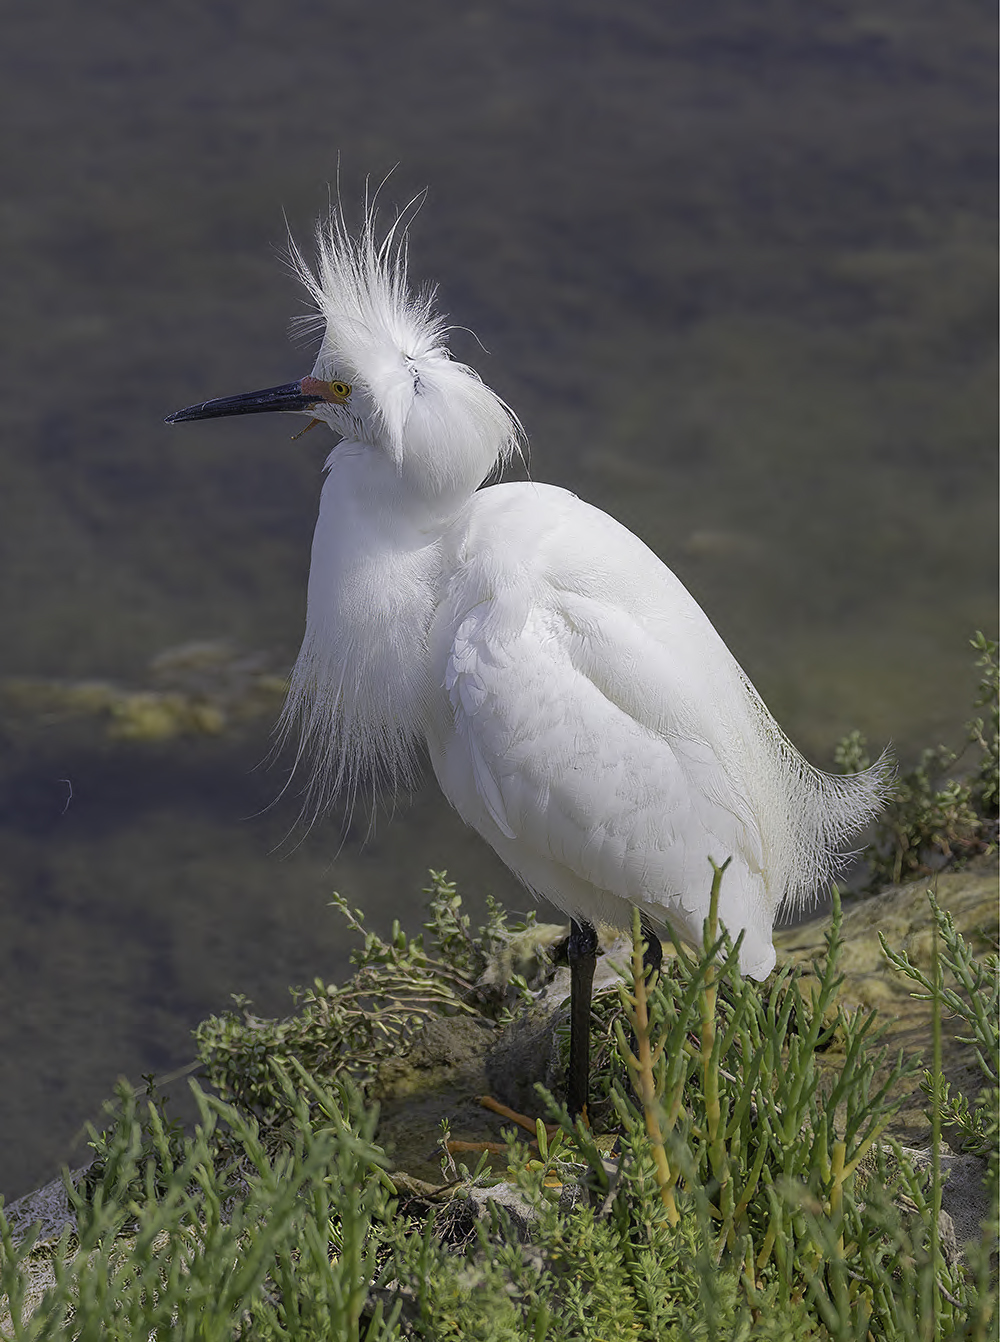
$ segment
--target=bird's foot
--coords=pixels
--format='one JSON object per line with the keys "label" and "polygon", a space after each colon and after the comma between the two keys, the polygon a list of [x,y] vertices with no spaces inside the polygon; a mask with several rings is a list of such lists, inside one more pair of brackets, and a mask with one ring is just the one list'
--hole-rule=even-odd
{"label": "bird's foot", "polygon": [[449,1138],[443,1145],[449,1155],[475,1153],[504,1154],[507,1149],[506,1143],[488,1141],[476,1142]]}
{"label": "bird's foot", "polygon": [[[529,1144],[537,1148],[537,1125],[538,1121],[516,1111],[488,1095],[479,1096],[479,1103],[485,1108],[519,1126],[531,1134],[532,1140]],[[508,1150],[506,1143],[491,1141],[474,1142],[455,1139],[449,1139],[446,1144],[449,1154],[483,1153],[502,1154]],[[544,1124],[546,1139],[551,1140],[559,1130],[558,1125]]]}
{"label": "bird's foot", "polygon": [[[509,1120],[531,1133],[533,1138],[537,1136],[537,1125],[538,1121],[518,1112],[496,1100],[491,1095],[479,1096],[479,1104],[504,1118]],[[558,1125],[544,1124],[546,1137],[551,1140],[560,1129]]]}

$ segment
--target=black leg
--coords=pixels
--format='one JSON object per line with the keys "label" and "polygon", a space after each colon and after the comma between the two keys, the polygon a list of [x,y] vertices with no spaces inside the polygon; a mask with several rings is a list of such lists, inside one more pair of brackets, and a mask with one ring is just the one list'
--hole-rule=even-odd
{"label": "black leg", "polygon": [[571,1011],[570,1054],[567,1090],[567,1102],[571,1118],[583,1114],[589,1095],[590,1033],[590,1010],[598,941],[596,930],[591,923],[571,920],[567,951],[571,973]]}
{"label": "black leg", "polygon": [[641,927],[642,935],[646,943],[646,948],[643,959],[645,970],[648,978],[650,971],[659,971],[662,963],[662,944],[657,933],[645,914],[641,914]]}

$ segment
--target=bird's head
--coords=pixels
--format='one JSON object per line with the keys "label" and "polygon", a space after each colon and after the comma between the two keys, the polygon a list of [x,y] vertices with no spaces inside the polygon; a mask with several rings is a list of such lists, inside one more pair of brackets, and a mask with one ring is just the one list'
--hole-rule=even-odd
{"label": "bird's head", "polygon": [[295,412],[326,424],[344,440],[386,455],[413,494],[448,505],[471,493],[495,469],[521,448],[522,432],[516,416],[472,369],[452,359],[447,346],[447,326],[434,307],[434,289],[415,292],[408,286],[405,216],[379,242],[372,213],[357,238],[350,235],[339,212],[318,230],[317,267],[313,270],[293,244],[292,264],[316,303],[316,316],[306,321],[322,329],[321,345],[311,373],[295,382],[188,407],[169,417],[167,423],[270,411]]}

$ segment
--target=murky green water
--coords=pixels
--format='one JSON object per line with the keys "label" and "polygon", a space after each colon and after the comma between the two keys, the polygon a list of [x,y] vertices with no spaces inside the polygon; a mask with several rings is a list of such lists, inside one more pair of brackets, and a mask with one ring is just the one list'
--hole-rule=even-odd
{"label": "murky green water", "polygon": [[[6,172],[0,223],[6,261],[0,368],[0,677],[92,677],[142,685],[150,658],[193,639],[224,639],[287,666],[301,629],[309,542],[325,446],[316,433],[291,446],[284,422],[241,421],[166,429],[161,416],[186,403],[301,375],[312,356],[284,339],[287,320],[302,304],[281,262],[282,210],[305,239],[341,156],[346,203],[398,161],[385,198],[399,204],[427,183],[432,192],[412,231],[415,275],[440,281],[443,307],[491,351],[456,330],[452,345],[519,411],[532,437],[534,477],[565,484],[622,518],[660,552],[696,593],[789,732],[819,762],[852,725],[907,755],[929,740],[958,738],[973,684],[965,637],[996,622],[993,362],[993,33],[981,7],[958,2],[940,14],[897,0],[820,9],[783,3],[696,8],[645,3],[439,8],[388,4],[343,15],[312,3],[80,8],[59,0],[6,16],[0,92]],[[286,984],[343,970],[347,949],[324,904],[337,887],[382,923],[414,905],[427,865],[448,866],[478,898],[486,887],[520,898],[495,862],[427,789],[362,847],[363,830],[319,829],[275,853],[296,817],[294,798],[266,811],[285,775],[254,770],[269,748],[266,713],[219,737],[146,744],[108,739],[102,724],[10,708],[0,719],[0,1188],[12,1196],[51,1173],[116,1077],[187,1062],[189,1027],[240,990],[277,1011]]]}

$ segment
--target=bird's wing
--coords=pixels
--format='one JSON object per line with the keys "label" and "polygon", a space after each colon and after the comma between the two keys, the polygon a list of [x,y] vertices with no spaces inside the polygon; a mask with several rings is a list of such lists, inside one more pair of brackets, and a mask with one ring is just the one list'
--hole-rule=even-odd
{"label": "bird's wing", "polygon": [[511,612],[498,600],[480,601],[454,628],[445,662],[445,685],[452,712],[452,735],[434,763],[444,790],[464,818],[483,833],[520,876],[567,908],[572,897],[552,887],[559,873],[624,900],[683,909],[701,917],[711,876],[708,860],[736,856],[747,875],[762,872],[761,835],[739,774],[739,760],[722,745],[725,718],[736,716],[734,687],[724,687],[730,703],[717,703],[697,652],[702,629],[678,630],[674,651],[625,609],[576,593],[550,591],[547,599]]}

